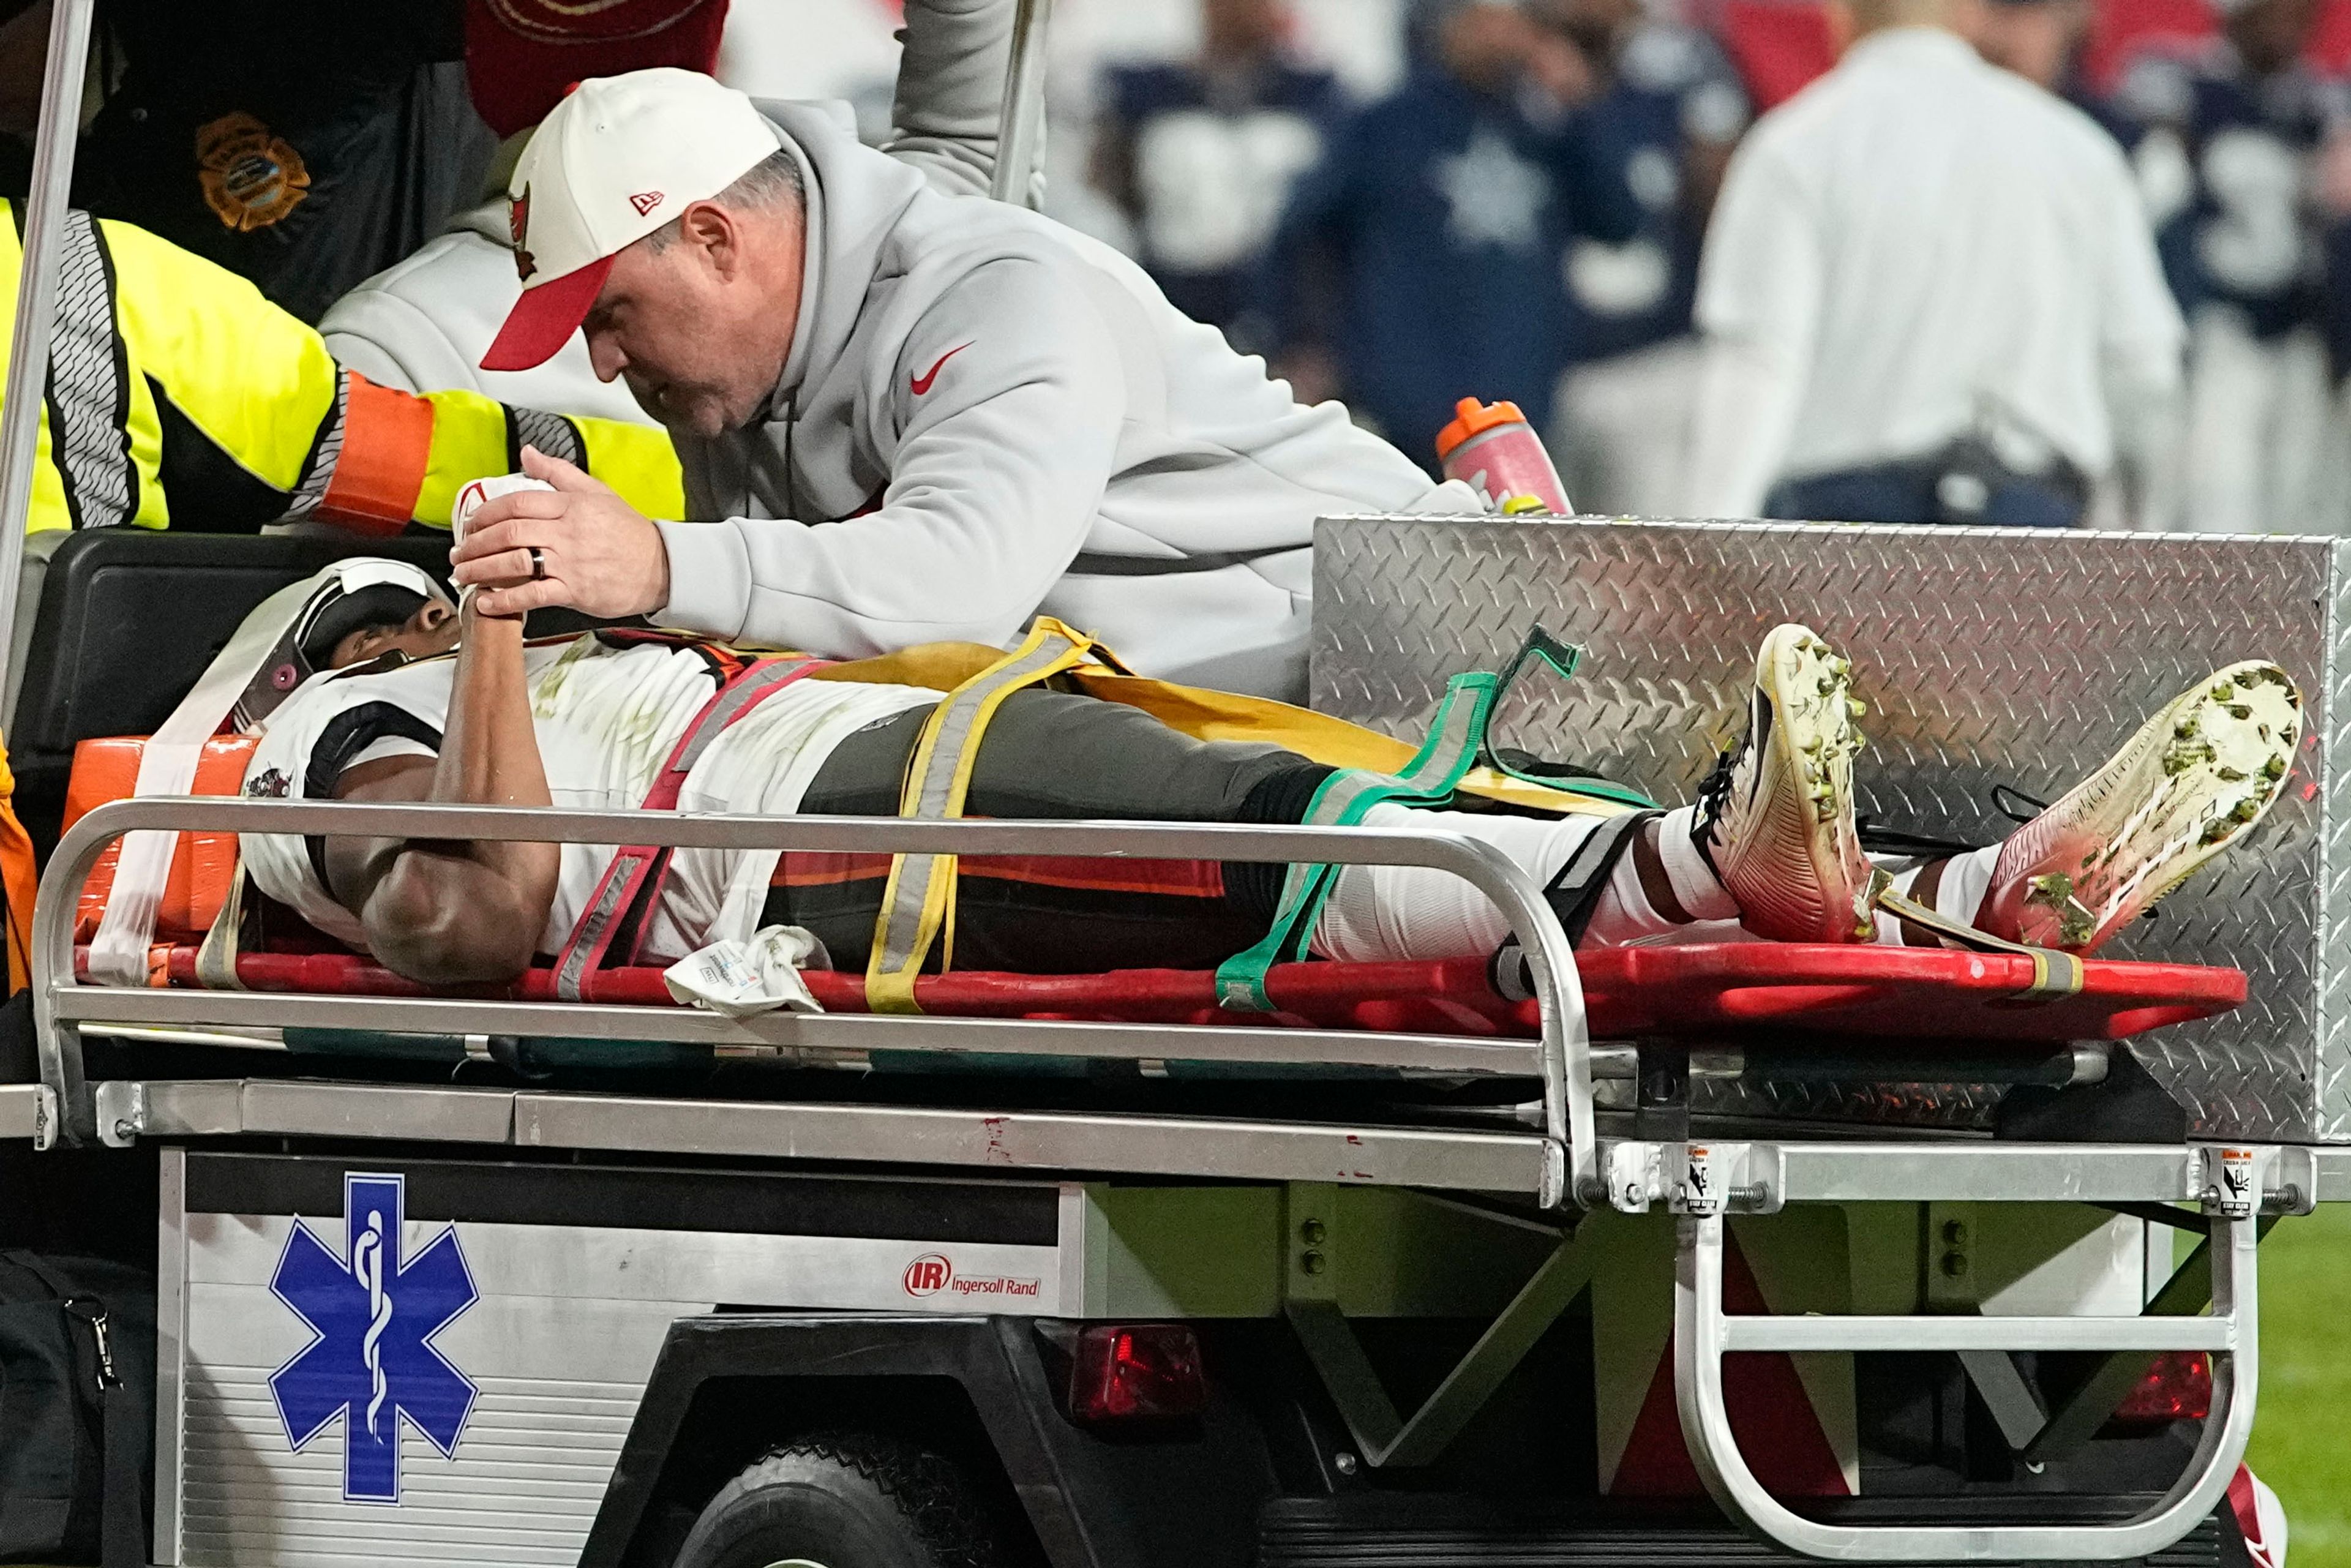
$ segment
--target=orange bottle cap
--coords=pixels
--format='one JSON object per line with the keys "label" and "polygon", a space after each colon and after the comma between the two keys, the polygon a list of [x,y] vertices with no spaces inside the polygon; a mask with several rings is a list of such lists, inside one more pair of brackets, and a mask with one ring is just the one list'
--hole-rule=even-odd
{"label": "orange bottle cap", "polygon": [[1457,402],[1457,417],[1441,430],[1436,440],[1436,448],[1440,463],[1453,450],[1473,436],[1498,426],[1513,423],[1525,423],[1524,414],[1515,403],[1506,401],[1485,404],[1473,397],[1466,397]]}

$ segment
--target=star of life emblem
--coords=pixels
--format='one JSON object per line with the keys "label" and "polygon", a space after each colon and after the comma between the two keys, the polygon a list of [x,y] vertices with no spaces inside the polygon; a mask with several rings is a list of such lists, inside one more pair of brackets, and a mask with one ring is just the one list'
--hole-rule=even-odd
{"label": "star of life emblem", "polygon": [[342,1417],[345,1448],[343,1495],[347,1500],[393,1503],[400,1501],[402,1425],[419,1434],[444,1458],[452,1458],[479,1390],[431,1342],[479,1298],[452,1224],[403,1259],[404,1176],[351,1174],[345,1177],[345,1216],[340,1246],[326,1241],[298,1218],[270,1281],[270,1289],[313,1333],[312,1342],[274,1374],[269,1382],[289,1444],[298,1453]]}

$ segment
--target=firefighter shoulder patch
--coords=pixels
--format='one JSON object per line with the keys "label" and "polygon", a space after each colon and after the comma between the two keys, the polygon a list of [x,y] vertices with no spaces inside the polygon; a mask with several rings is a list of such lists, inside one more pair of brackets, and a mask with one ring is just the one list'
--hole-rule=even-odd
{"label": "firefighter shoulder patch", "polygon": [[249,233],[278,223],[308,196],[311,179],[298,151],[253,115],[239,110],[206,123],[196,132],[195,150],[200,182],[207,205],[227,228]]}

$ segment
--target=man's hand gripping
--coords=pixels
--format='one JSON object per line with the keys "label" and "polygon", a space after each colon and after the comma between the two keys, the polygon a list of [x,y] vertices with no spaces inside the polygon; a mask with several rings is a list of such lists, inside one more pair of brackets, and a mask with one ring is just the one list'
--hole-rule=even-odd
{"label": "man's hand gripping", "polygon": [[555,486],[553,491],[523,491],[491,500],[477,511],[452,552],[455,580],[461,588],[475,588],[476,607],[485,616],[511,617],[549,606],[566,606],[605,620],[657,612],[670,597],[668,559],[659,530],[609,486],[570,463],[525,445],[520,455],[524,474]]}

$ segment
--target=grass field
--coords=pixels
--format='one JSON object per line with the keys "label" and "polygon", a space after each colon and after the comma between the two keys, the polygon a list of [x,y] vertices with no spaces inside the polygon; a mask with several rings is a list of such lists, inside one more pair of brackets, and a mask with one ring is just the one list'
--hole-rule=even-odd
{"label": "grass field", "polygon": [[2290,1568],[2351,1568],[2351,1206],[2328,1204],[2309,1218],[2285,1220],[2262,1243],[2260,1273],[2262,1332],[2259,1407],[2248,1460],[2280,1495],[2289,1521]]}

